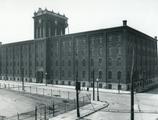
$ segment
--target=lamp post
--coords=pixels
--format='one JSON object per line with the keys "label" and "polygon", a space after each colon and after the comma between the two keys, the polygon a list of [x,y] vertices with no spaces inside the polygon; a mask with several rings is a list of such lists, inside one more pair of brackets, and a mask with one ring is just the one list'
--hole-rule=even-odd
{"label": "lamp post", "polygon": [[131,85],[131,120],[134,120],[134,77],[133,73],[134,65],[134,60],[135,52],[133,47],[133,53],[132,60],[131,73],[130,77]]}
{"label": "lamp post", "polygon": [[22,91],[26,90],[24,88],[24,68],[22,66],[21,70],[21,74],[22,86]]}
{"label": "lamp post", "polygon": [[99,86],[98,85],[99,79],[98,78],[96,79],[97,85],[97,101],[99,101]]}
{"label": "lamp post", "polygon": [[120,76],[118,79],[118,93],[120,93],[120,87],[121,89],[120,84]]}
{"label": "lamp post", "polygon": [[93,70],[93,100],[95,100],[95,81],[94,72],[94,68]]}
{"label": "lamp post", "polygon": [[45,81],[46,79],[45,83],[47,87],[47,71],[45,74]]}

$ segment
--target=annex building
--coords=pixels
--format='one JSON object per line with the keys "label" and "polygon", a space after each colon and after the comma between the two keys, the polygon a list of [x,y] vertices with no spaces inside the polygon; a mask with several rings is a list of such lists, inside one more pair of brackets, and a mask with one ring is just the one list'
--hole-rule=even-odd
{"label": "annex building", "polygon": [[130,77],[132,65],[132,61],[134,57],[134,75],[135,85],[137,89],[142,89],[150,87],[158,83],[157,64],[157,37],[153,38],[139,31],[127,26],[127,21],[123,21],[123,25],[122,26],[105,29],[96,30],[72,34],[65,35],[65,30],[68,25],[68,18],[64,15],[57,14],[52,11],[48,11],[47,9],[43,10],[41,8],[36,12],[35,12],[33,17],[34,21],[34,40],[31,40],[0,45],[0,75],[1,79],[7,80],[32,82],[67,85],[75,85],[76,76],[78,76],[78,80],[81,82],[81,86],[85,87],[89,87],[93,86],[93,79],[99,78],[99,87],[102,88],[130,90]]}

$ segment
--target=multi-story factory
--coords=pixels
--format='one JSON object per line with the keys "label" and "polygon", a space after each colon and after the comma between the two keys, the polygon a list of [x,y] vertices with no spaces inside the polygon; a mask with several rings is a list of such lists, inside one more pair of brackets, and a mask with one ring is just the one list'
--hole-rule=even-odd
{"label": "multi-story factory", "polygon": [[119,89],[128,90],[130,87],[130,79],[132,63],[132,59],[134,62],[135,86],[140,89],[147,88],[157,84],[158,79],[157,68],[157,37],[153,38],[147,35],[128,26],[127,25],[127,21],[123,21],[123,25],[122,26],[105,29],[97,30],[65,35],[65,30],[68,25],[68,18],[64,15],[57,14],[52,11],[44,10],[40,9],[34,13],[34,40],[25,41],[0,45],[1,53],[0,64],[0,68],[1,78],[5,80],[22,81],[22,79],[27,82],[35,82],[40,83],[42,82],[52,84],[75,85],[76,74],[78,71],[78,79],[81,83],[81,87],[91,87],[93,84],[93,79],[99,78],[99,88]]}

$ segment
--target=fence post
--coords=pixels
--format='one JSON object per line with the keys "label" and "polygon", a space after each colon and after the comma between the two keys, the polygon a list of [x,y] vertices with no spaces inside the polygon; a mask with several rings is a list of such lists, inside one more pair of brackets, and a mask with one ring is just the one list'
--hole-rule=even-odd
{"label": "fence post", "polygon": [[74,98],[74,108],[75,110],[76,106],[75,100],[76,101]]}
{"label": "fence post", "polygon": [[59,89],[59,97],[60,95],[61,97],[60,93],[61,94]]}
{"label": "fence post", "polygon": [[19,114],[17,112],[17,120],[21,120],[19,118]]}
{"label": "fence post", "polygon": [[55,110],[54,99],[53,102],[53,118],[55,115]]}
{"label": "fence post", "polygon": [[31,93],[31,85],[30,87],[30,95]]}
{"label": "fence post", "polygon": [[37,86],[36,88],[36,95],[37,93]]}
{"label": "fence post", "polygon": [[43,89],[43,97],[44,95],[44,87]]}
{"label": "fence post", "polygon": [[44,120],[46,120],[46,106],[45,104],[44,111]]}
{"label": "fence post", "polygon": [[83,97],[83,107],[84,105],[84,95]]}
{"label": "fence post", "polygon": [[19,84],[18,86],[18,90],[20,93],[19,88]]}
{"label": "fence post", "polygon": [[0,89],[1,87],[1,82],[0,84]]}
{"label": "fence post", "polygon": [[51,98],[52,96],[52,88],[51,90]]}
{"label": "fence post", "polygon": [[67,104],[65,102],[65,113],[67,109]]}
{"label": "fence post", "polygon": [[68,92],[68,101],[69,99],[69,90]]}
{"label": "fence post", "polygon": [[37,120],[37,106],[35,106],[35,120]]}

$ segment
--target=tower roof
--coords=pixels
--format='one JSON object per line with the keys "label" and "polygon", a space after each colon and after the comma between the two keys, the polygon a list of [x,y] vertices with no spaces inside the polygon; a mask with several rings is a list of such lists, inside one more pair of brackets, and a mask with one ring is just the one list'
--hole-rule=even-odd
{"label": "tower roof", "polygon": [[34,17],[32,18],[46,14],[50,15],[61,18],[67,20],[68,18],[64,15],[59,14],[61,13],[56,13],[52,10],[53,11],[49,11],[46,9],[42,10],[40,7],[37,12],[34,12]]}

